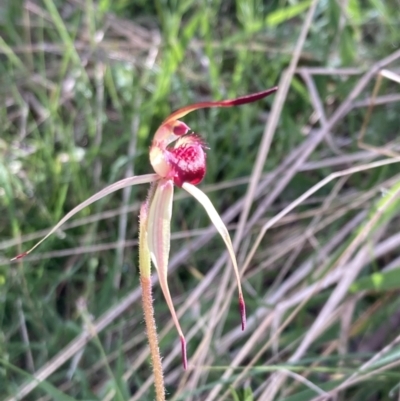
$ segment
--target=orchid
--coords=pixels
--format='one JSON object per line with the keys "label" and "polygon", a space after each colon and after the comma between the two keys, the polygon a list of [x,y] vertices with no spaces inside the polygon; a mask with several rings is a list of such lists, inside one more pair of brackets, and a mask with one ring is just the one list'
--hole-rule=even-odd
{"label": "orchid", "polygon": [[[20,259],[30,253],[69,219],[84,208],[104,197],[118,190],[126,187],[140,184],[151,183],[148,197],[141,210],[139,240],[140,268],[142,277],[150,279],[150,259],[154,265],[159,275],[159,283],[170,311],[181,341],[183,365],[187,369],[186,346],[185,339],[177,317],[170,293],[167,280],[170,245],[170,227],[174,190],[175,186],[182,188],[195,198],[202,205],[224,241],[228,251],[237,281],[239,296],[239,304],[242,330],[245,329],[246,319],[245,304],[241,287],[239,271],[232,243],[228,231],[221,218],[206,194],[196,187],[204,178],[206,171],[206,163],[205,142],[196,134],[192,132],[189,126],[178,119],[195,110],[204,108],[237,106],[259,100],[275,92],[278,88],[274,88],[234,99],[196,103],[180,109],[174,112],[164,120],[156,132],[150,148],[150,161],[155,173],[146,175],[129,177],[114,183],[95,194],[74,208],[59,221],[46,236],[29,250],[17,256],[13,260]],[[144,260],[150,255],[148,263]]]}

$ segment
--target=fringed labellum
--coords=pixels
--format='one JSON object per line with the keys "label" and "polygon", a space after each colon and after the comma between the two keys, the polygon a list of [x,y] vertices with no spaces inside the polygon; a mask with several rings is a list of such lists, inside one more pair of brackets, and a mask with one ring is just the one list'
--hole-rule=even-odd
{"label": "fringed labellum", "polygon": [[145,206],[148,212],[145,238],[147,238],[151,259],[158,272],[160,285],[181,340],[183,365],[186,370],[187,364],[185,339],[174,308],[167,281],[170,244],[170,223],[171,219],[174,185],[183,188],[201,203],[225,243],[231,259],[238,285],[239,295],[239,302],[242,330],[244,330],[246,322],[246,313],[239,272],[231,240],[227,229],[207,195],[195,186],[201,182],[206,172],[206,162],[205,145],[202,139],[191,131],[189,127],[178,119],[197,109],[217,107],[231,107],[253,102],[263,98],[275,92],[277,87],[268,90],[229,100],[197,103],[180,109],[172,113],[161,125],[156,132],[150,150],[150,162],[156,174],[130,177],[117,182],[107,187],[83,202],[72,210],[40,241],[28,251],[17,256],[11,260],[20,259],[27,255],[61,226],[65,222],[85,207],[102,198],[122,188],[143,183],[151,183],[155,186]]}

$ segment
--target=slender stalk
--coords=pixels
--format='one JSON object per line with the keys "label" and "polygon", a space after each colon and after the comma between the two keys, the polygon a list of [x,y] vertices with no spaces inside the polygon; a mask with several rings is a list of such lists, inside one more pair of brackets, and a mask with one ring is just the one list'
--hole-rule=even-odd
{"label": "slender stalk", "polygon": [[159,350],[158,339],[154,315],[151,279],[151,269],[150,254],[147,243],[147,203],[142,205],[140,214],[139,237],[139,259],[140,279],[142,291],[142,299],[145,322],[150,351],[152,362],[156,395],[156,401],[165,401],[165,390],[163,374],[160,351]]}
{"label": "slender stalk", "polygon": [[148,339],[152,361],[154,378],[155,383],[156,397],[156,401],[165,401],[165,391],[164,382],[161,359],[158,343],[158,339],[154,317],[154,311],[152,301],[151,279],[142,276],[141,279],[142,293],[142,297],[145,321]]}

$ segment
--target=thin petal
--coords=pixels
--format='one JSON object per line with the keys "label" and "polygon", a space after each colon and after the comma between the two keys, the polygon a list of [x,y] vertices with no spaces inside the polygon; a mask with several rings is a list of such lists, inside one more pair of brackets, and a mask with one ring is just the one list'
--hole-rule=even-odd
{"label": "thin petal", "polygon": [[184,336],[177,317],[170,293],[167,280],[170,245],[170,225],[172,210],[172,205],[174,188],[172,180],[162,180],[157,185],[154,195],[150,200],[147,225],[148,229],[148,243],[152,261],[158,272],[160,285],[170,311],[181,341],[182,355],[183,364],[185,370],[187,367],[186,348],[186,344]]}
{"label": "thin petal", "polygon": [[204,108],[221,107],[231,107],[253,102],[261,99],[277,91],[278,87],[274,87],[267,90],[247,95],[233,99],[218,101],[201,102],[190,105],[177,110],[168,117],[163,121],[162,125],[167,124],[180,118],[195,110]]}
{"label": "thin petal", "polygon": [[233,266],[237,282],[239,294],[239,306],[242,326],[242,330],[244,330],[246,322],[246,317],[245,306],[240,280],[240,276],[234,251],[232,243],[227,229],[221,218],[210,200],[205,193],[193,185],[188,183],[183,183],[182,188],[184,189],[201,203],[205,209],[209,216],[212,222],[220,234],[224,241],[227,247]]}
{"label": "thin petal", "polygon": [[73,216],[80,211],[91,204],[104,197],[120,189],[131,186],[145,183],[149,183],[154,181],[159,177],[155,174],[146,174],[148,175],[135,176],[126,178],[116,182],[108,186],[95,194],[74,208],[61,219],[50,231],[46,236],[37,243],[29,250],[11,259],[11,261],[22,258],[30,253],[52,234],[63,224]]}

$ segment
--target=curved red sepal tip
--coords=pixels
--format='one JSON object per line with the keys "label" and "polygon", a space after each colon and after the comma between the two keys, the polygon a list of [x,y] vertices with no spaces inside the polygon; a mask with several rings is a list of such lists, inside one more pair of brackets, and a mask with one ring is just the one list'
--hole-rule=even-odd
{"label": "curved red sepal tip", "polygon": [[185,370],[187,370],[187,355],[186,346],[186,342],[184,337],[180,337],[181,345],[182,361],[184,369]]}
{"label": "curved red sepal tip", "polygon": [[24,252],[20,254],[11,259],[10,261],[13,261],[21,259],[25,257],[28,253],[29,252]]}
{"label": "curved red sepal tip", "polygon": [[244,299],[242,295],[240,295],[239,298],[239,308],[240,312],[241,320],[242,331],[244,331],[246,324],[246,312]]}
{"label": "curved red sepal tip", "polygon": [[234,99],[230,99],[218,101],[199,102],[182,108],[177,110],[168,116],[163,122],[163,124],[167,124],[177,120],[182,117],[195,110],[203,108],[218,107],[228,107],[237,106],[257,101],[277,91],[279,87],[274,87],[263,91],[239,97]]}
{"label": "curved red sepal tip", "polygon": [[225,101],[226,106],[227,105],[236,106],[249,103],[254,102],[263,98],[277,91],[278,87],[274,87],[267,90],[239,97],[235,99]]}

